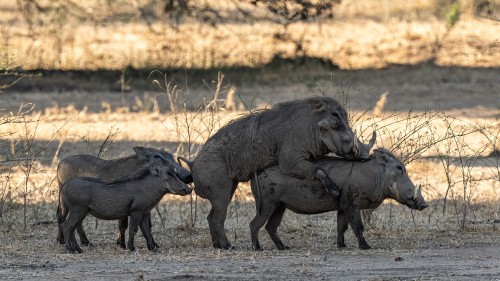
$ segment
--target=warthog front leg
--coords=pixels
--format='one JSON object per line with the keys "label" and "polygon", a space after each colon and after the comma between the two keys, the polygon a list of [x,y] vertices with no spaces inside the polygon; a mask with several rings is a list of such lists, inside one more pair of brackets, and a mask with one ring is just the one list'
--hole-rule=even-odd
{"label": "warthog front leg", "polygon": [[151,231],[151,219],[150,214],[148,211],[143,217],[140,223],[140,228],[143,235],[146,240],[148,249],[152,251],[155,251],[160,247],[154,242],[153,237]]}
{"label": "warthog front leg", "polygon": [[338,248],[342,248],[347,246],[346,245],[344,239],[344,234],[345,232],[348,228],[348,223],[347,218],[344,211],[342,210],[338,210],[337,215],[337,230],[338,234],[337,239],[337,244]]}
{"label": "warthog front leg", "polygon": [[352,206],[349,206],[345,211],[349,224],[358,240],[359,248],[364,250],[371,249],[371,248],[366,241],[363,235],[364,229],[364,228],[361,217],[360,209],[356,207]]}
{"label": "warthog front leg", "polygon": [[92,244],[87,237],[82,225],[83,219],[81,222],[77,224],[76,229],[80,237],[80,242],[81,240],[82,245],[87,246],[93,246]]}
{"label": "warthog front leg", "polygon": [[286,210],[286,208],[283,204],[279,204],[271,215],[265,227],[269,234],[271,238],[279,250],[289,250],[290,248],[284,244],[277,234],[277,230],[281,223],[284,214]]}
{"label": "warthog front leg", "polygon": [[138,230],[138,228],[144,214],[139,212],[135,212],[130,215],[129,220],[130,218],[129,227],[129,237],[128,246],[130,251],[135,251],[135,247],[134,240],[136,234]]}
{"label": "warthog front leg", "polygon": [[322,184],[330,194],[331,194],[336,198],[338,198],[340,194],[338,188],[331,178],[326,174],[326,172],[319,168],[318,168],[316,172],[315,178],[320,180]]}

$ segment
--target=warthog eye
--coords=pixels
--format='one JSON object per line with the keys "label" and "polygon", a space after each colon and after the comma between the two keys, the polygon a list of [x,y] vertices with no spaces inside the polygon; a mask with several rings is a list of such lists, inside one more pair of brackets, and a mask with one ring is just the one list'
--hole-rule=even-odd
{"label": "warthog eye", "polygon": [[396,167],[403,175],[405,171],[404,172],[404,167],[401,165],[397,165]]}

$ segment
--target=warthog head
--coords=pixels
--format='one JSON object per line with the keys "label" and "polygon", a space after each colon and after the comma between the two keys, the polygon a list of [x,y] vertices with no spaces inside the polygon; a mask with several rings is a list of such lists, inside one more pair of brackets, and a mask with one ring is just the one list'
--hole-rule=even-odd
{"label": "warthog head", "polygon": [[193,181],[191,172],[183,167],[178,163],[174,159],[172,154],[168,152],[163,149],[147,148],[137,146],[133,148],[139,159],[147,163],[153,163],[159,159],[163,164],[168,166],[172,168],[179,178],[185,183],[189,183]]}
{"label": "warthog head", "polygon": [[420,191],[413,183],[410,179],[403,164],[390,152],[388,150],[379,148],[374,150],[374,155],[376,158],[378,164],[384,166],[384,175],[381,176],[384,181],[384,186],[388,189],[384,192],[388,193],[388,197],[393,199],[413,209],[422,210],[428,206],[420,192]]}
{"label": "warthog head", "polygon": [[167,192],[172,194],[179,195],[186,195],[191,193],[192,191],[179,177],[175,171],[174,165],[165,164],[149,164],[148,167],[151,174],[160,177],[162,180],[163,185]]}
{"label": "warthog head", "polygon": [[347,113],[343,107],[336,100],[325,98],[317,98],[315,99],[309,99],[314,112],[319,113],[319,121],[317,125],[319,128],[319,136],[323,145],[326,147],[329,152],[332,152],[339,156],[349,159],[358,159],[365,160],[369,158],[370,151],[374,144],[376,139],[375,131],[369,144],[362,144],[357,137],[355,132],[353,132],[349,125]]}

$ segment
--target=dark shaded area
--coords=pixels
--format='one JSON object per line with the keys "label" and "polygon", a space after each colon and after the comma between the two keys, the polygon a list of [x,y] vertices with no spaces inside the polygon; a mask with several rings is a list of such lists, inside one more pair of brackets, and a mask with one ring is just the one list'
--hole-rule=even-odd
{"label": "dark shaded area", "polygon": [[[58,151],[59,141],[55,141],[49,142],[41,140],[33,140],[31,146],[32,156],[36,156],[36,160],[40,162],[43,166],[49,166],[53,164],[57,164],[60,159],[73,155],[80,154],[86,154],[95,155],[99,148],[103,143],[103,141],[86,141],[82,140],[72,141],[67,141],[62,144]],[[158,149],[163,148],[169,152],[174,153],[179,145],[179,142],[157,141],[117,141],[108,143],[105,147],[105,153],[101,155],[101,158],[107,159],[118,158],[134,154],[136,153],[131,149],[135,146],[153,147]],[[22,152],[25,151],[23,142],[18,142],[13,146],[6,140],[0,139],[0,167],[6,170],[10,162],[12,164],[22,163],[28,154]],[[55,158],[56,151],[58,154]],[[33,166],[36,170],[36,165]]]}
{"label": "dark shaded area", "polygon": [[[383,92],[389,92],[389,97],[385,109],[389,111],[428,110],[456,110],[461,116],[471,116],[467,111],[471,108],[480,108],[481,117],[497,118],[500,107],[500,68],[481,68],[441,67],[428,62],[415,65],[395,65],[382,69],[342,70],[328,61],[312,57],[303,57],[299,59],[285,59],[277,57],[265,66],[253,68],[245,67],[212,69],[208,70],[196,69],[178,69],[164,70],[138,69],[128,68],[122,72],[109,70],[87,71],[66,71],[46,70],[32,71],[42,75],[25,79],[3,92],[1,109],[16,111],[21,102],[33,102],[38,110],[55,105],[66,106],[72,103],[78,110],[87,107],[90,112],[102,112],[101,102],[108,102],[113,108],[125,105],[129,107],[135,103],[136,97],[143,98],[166,93],[152,83],[156,78],[163,86],[164,78],[160,73],[167,74],[167,81],[179,86],[181,90],[189,89],[188,108],[194,108],[204,99],[210,99],[216,83],[218,71],[224,74],[223,89],[227,92],[228,88],[234,86],[240,98],[250,101],[259,99],[267,103],[273,103],[319,94],[318,88],[325,87],[327,96],[348,95],[351,108],[355,110],[364,111],[374,104]],[[168,103],[165,97],[160,97],[158,101],[162,113],[168,110]],[[8,93],[21,93],[12,96]]]}

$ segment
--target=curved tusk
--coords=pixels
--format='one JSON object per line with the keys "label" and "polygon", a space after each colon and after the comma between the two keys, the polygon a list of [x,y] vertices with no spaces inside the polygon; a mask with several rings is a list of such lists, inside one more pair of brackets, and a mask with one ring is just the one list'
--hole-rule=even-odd
{"label": "curved tusk", "polygon": [[359,145],[358,141],[357,134],[356,130],[354,130],[353,135],[353,153],[355,157],[359,157],[360,152]]}
{"label": "curved tusk", "polygon": [[367,152],[369,153],[370,151],[373,147],[376,141],[376,131],[373,131],[371,140],[369,142],[367,146]]}
{"label": "curved tusk", "polygon": [[[417,185],[417,186],[414,187],[414,191],[413,198],[411,199],[416,200],[417,200],[418,196],[418,191],[420,188],[419,186],[421,185]],[[417,187],[418,186],[418,189]]]}

